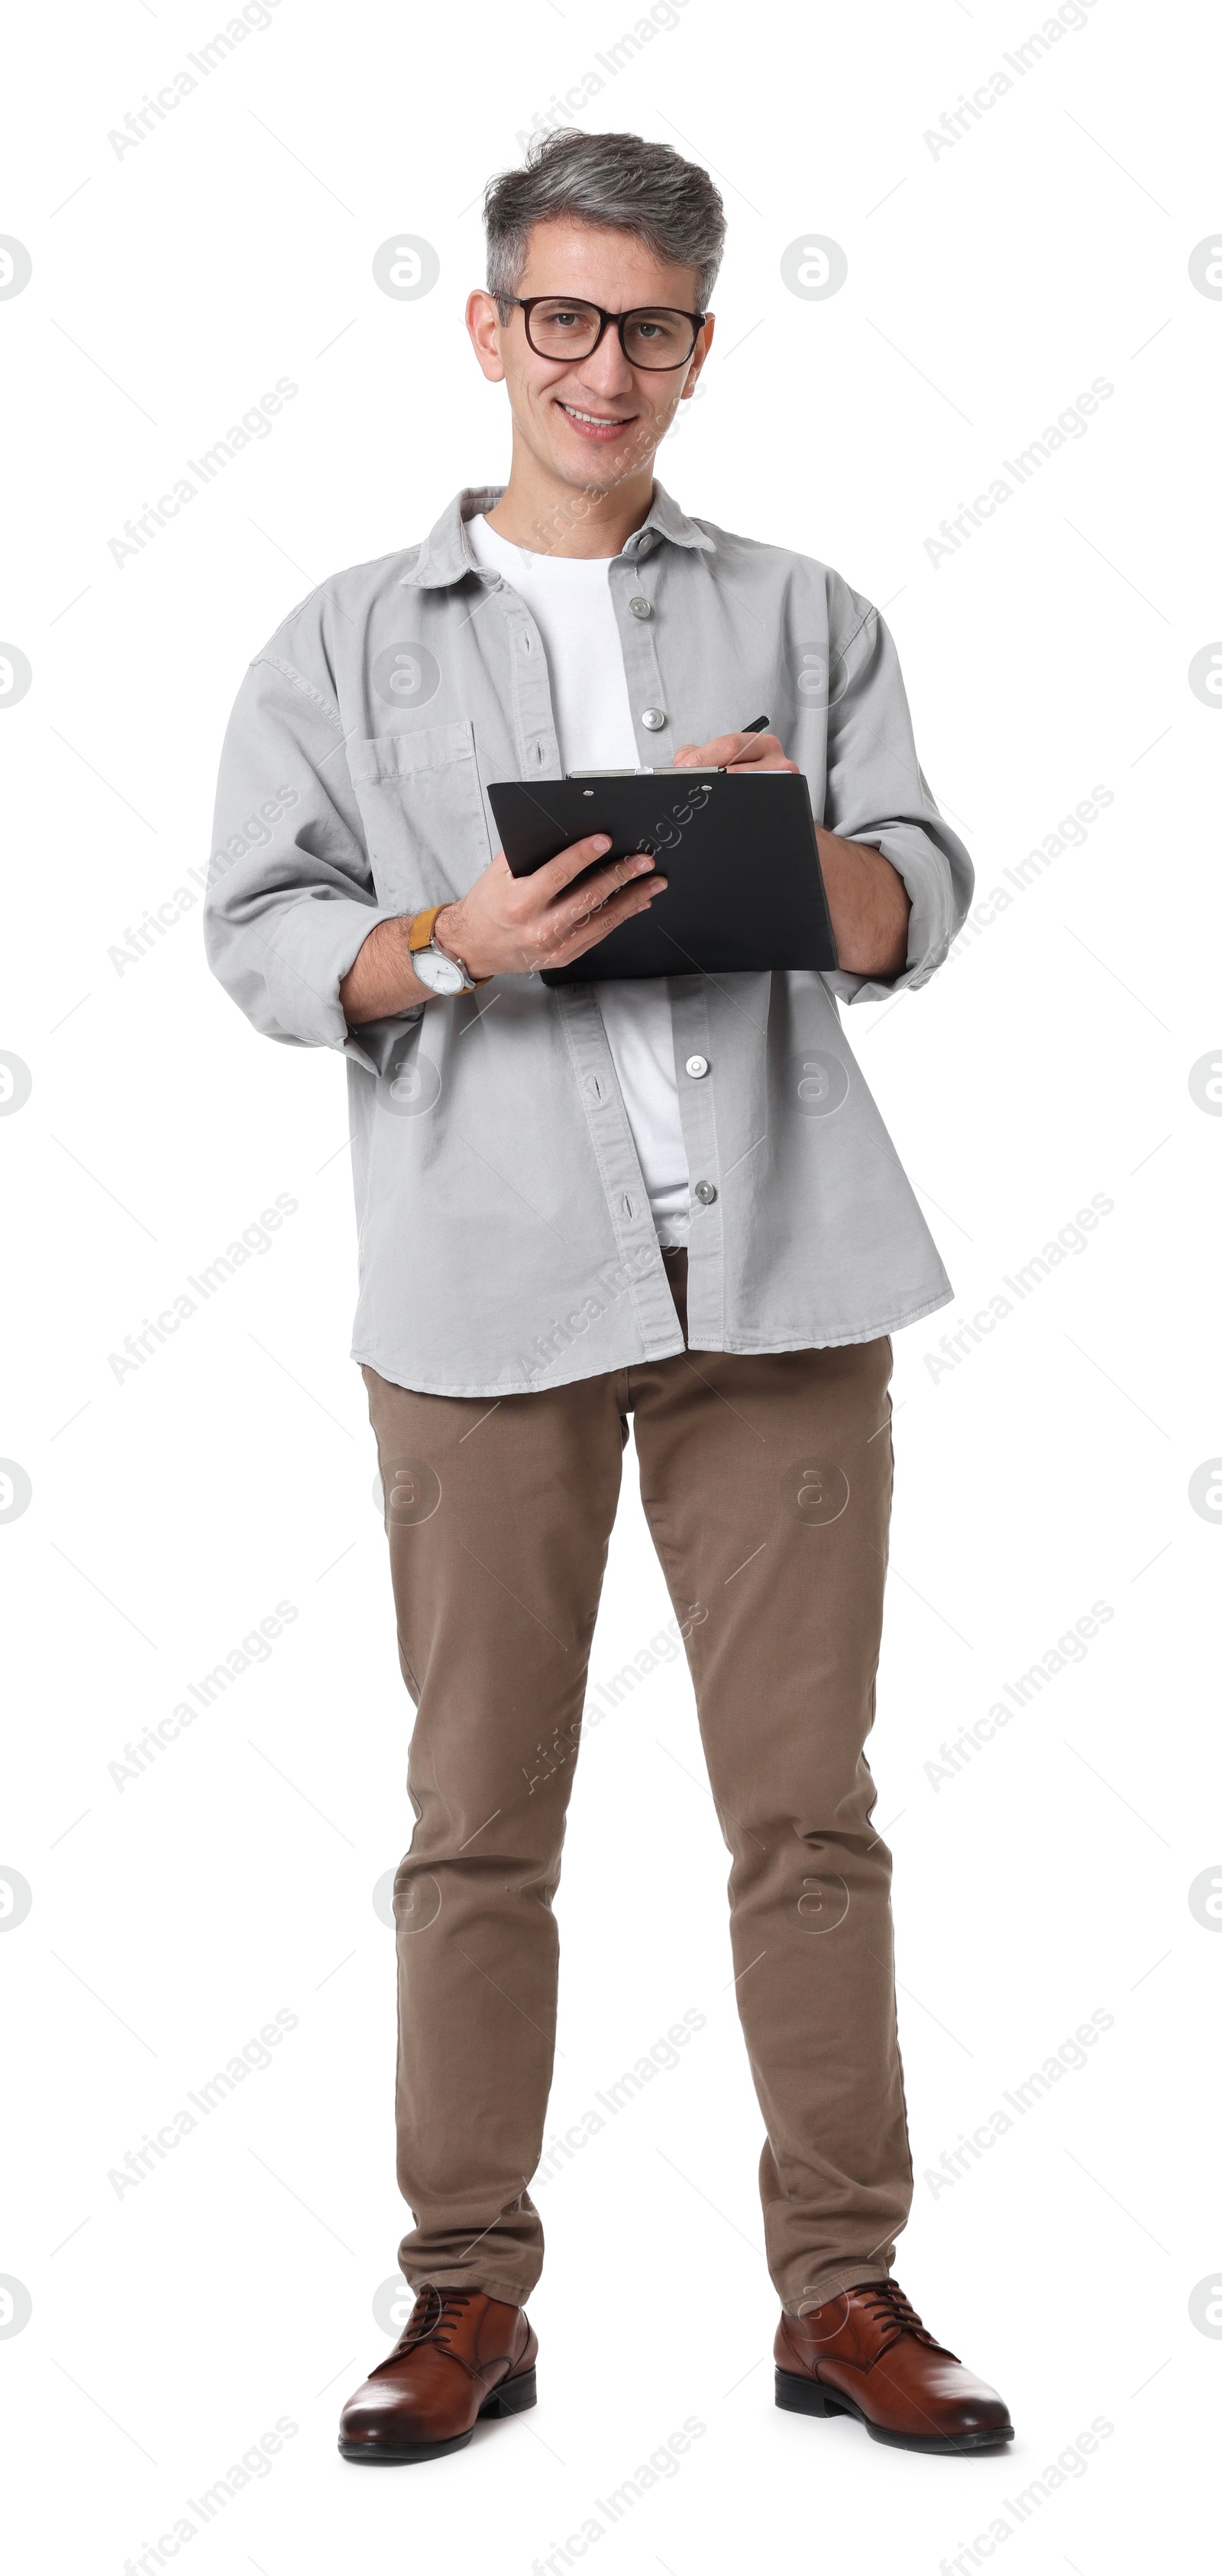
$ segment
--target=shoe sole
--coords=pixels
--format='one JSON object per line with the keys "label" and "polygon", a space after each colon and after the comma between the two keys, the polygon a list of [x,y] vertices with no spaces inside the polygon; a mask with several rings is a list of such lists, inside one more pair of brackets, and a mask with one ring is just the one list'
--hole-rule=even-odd
{"label": "shoe sole", "polygon": [[[394,2445],[347,2441],[341,2436],[337,2446],[345,2460],[375,2464],[413,2464],[439,2458],[461,2450],[471,2442],[474,2426],[462,2434],[440,2442]],[[503,2383],[491,2393],[478,2410],[477,2421],[521,2413],[537,2403],[536,2370],[532,2368]]]}
{"label": "shoe sole", "polygon": [[997,2449],[1015,2438],[1013,2425],[983,2429],[956,2436],[916,2436],[885,2428],[872,2421],[850,2398],[819,2383],[776,2368],[775,2403],[781,2409],[819,2417],[844,2414],[862,2424],[872,2439],[887,2445],[924,2453],[951,2454]]}

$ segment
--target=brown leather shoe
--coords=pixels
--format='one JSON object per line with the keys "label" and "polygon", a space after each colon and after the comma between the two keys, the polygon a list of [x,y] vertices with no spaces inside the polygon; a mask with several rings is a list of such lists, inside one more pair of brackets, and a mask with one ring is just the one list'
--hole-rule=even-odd
{"label": "brown leather shoe", "polygon": [[977,2378],[928,2333],[894,2280],[857,2285],[799,2318],[783,2312],[775,2341],[776,2403],[780,2408],[816,2415],[847,2414],[862,2422],[874,2440],[912,2450],[939,2453],[983,2450],[1001,2445],[1014,2438],[1007,2407],[995,2390]]}
{"label": "brown leather shoe", "polygon": [[537,2338],[523,2310],[476,2291],[425,2285],[419,2289],[410,2319],[398,2344],[343,2407],[338,2448],[345,2459],[392,2463],[417,2462],[445,2455],[469,2444],[477,2419],[521,2412],[535,2404]]}

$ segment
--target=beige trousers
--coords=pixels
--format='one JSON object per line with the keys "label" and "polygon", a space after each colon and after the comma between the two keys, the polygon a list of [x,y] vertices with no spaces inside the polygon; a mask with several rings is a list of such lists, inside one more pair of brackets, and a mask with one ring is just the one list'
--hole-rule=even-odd
{"label": "beige trousers", "polygon": [[[785,2306],[797,2313],[857,2281],[886,2277],[913,2189],[894,2004],[889,1853],[870,1825],[875,1790],[863,1751],[874,1713],[891,1492],[890,1341],[745,1357],[697,1351],[497,1402],[413,1393],[364,1370],[384,1485],[402,1671],[417,1710],[407,1780],[418,1822],[394,1885],[399,1967],[398,2176],[415,2221],[399,2252],[408,2282],[473,2287],[520,2305],[540,2276],[543,2231],[527,2185],[541,2158],[554,2044],[559,1940],[553,1910],[594,1625],[632,1414],[645,1512],[686,1644],[713,1798],[730,1855],[730,1927],[738,2007],[766,2135],[759,2171],[769,2269]],[[667,1256],[678,1311],[684,1315],[686,1254]]]}

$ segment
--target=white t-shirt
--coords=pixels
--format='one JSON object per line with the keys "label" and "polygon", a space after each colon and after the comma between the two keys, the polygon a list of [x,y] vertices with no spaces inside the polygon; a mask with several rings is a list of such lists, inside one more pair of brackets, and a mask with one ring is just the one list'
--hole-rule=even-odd
{"label": "white t-shirt", "polygon": [[[543,641],[549,672],[563,769],[637,767],[638,753],[608,575],[608,561],[535,554],[514,546],[478,515],[467,522],[467,533],[477,563],[500,572],[531,610]],[[665,978],[595,982],[594,987],[660,1240],[665,1245],[683,1244],[688,1237],[689,1173],[679,1114],[668,987]],[[599,952],[588,952],[593,973]]]}

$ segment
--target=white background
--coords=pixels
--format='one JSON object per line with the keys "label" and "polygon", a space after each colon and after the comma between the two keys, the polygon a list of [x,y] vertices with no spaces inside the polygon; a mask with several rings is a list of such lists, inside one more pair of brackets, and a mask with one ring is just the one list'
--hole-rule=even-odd
{"label": "white background", "polygon": [[[1186,1898],[1220,1856],[1204,1619],[1222,1536],[1188,1501],[1189,1479],[1221,1442],[1210,1205],[1222,1128],[1187,1079],[1219,1043],[1213,789],[1222,713],[1189,688],[1189,661],[1222,632],[1213,500],[1221,305],[1190,282],[1189,255],[1219,221],[1208,13],[1102,0],[945,151],[923,139],[1043,21],[1015,0],[744,10],[689,0],[579,119],[676,143],[719,173],[731,223],[713,358],[659,469],[687,510],[828,559],[885,609],[901,650],[924,766],[991,888],[1101,783],[1113,804],[915,998],[852,1016],[851,1035],[939,1240],[960,1304],[898,1339],[894,1558],[873,1765],[896,1870],[901,2015],[918,2189],[898,2275],[939,2334],[1005,2391],[1020,2430],[1012,2456],[928,2461],[775,2410],[755,2168],[762,2133],[733,2012],[720,1845],[683,1671],[661,1668],[584,1745],[560,1895],[564,1960],[555,2124],[567,2125],[688,2007],[708,2017],[686,2054],[545,2189],[539,2408],[442,2464],[375,2478],[338,2461],[336,2409],[387,2343],[370,2304],[394,2269],[392,1942],[372,1895],[408,1841],[407,1732],[362,1388],[347,1355],[355,1269],[341,1066],[256,1039],[203,968],[197,907],[121,974],[107,952],[207,859],[217,749],[244,663],[315,580],[421,537],[455,488],[505,471],[508,415],[469,354],[461,303],[483,274],[478,192],[634,19],[598,0],[426,12],[292,0],[121,158],[107,136],[226,22],[191,0],[130,0],[12,22],[3,228],[30,248],[31,283],[2,304],[11,545],[0,623],[34,678],[0,713],[8,779],[9,923],[0,1044],[31,1070],[28,1104],[2,1120],[9,1319],[0,1450],[32,1479],[30,1507],[5,1525],[13,1773],[1,1859],[31,1884],[32,1910],[2,1941],[11,2082],[1,2268],[30,2292],[29,2324],[0,2341],[4,2402],[24,2479],[22,2564],[122,2571],[282,2415],[300,2429],[191,2543],[190,2566],[289,2576],[351,2563],[531,2570],[690,2415],[707,2429],[597,2544],[607,2569],[789,2563],[935,2571],[1000,2516],[1014,2568],[1142,2567],[1192,2477],[1222,2349],[1188,2314],[1222,2247],[1207,2187],[1209,2007],[1222,1949]],[[107,542],[284,374],[300,388],[272,429],[120,570]],[[629,1474],[591,1673],[614,1673],[670,1615]],[[300,1203],[272,1244],[121,1384],[107,1358],[281,1191]],[[122,2198],[107,2175],[280,2008],[299,2017],[272,2062]],[[282,1599],[299,1612],[267,1660],[121,1789],[107,1768]],[[923,542],[1100,375],[1115,388],[1088,426],[936,567]],[[1115,1613],[1088,1648],[948,1780],[924,1767],[1098,1599]],[[925,1358],[1099,1192],[1113,1210],[978,1348],[936,1379]],[[951,2185],[938,2160],[1096,2010],[1113,2021],[1089,2057]],[[370,263],[397,226],[437,246],[440,283],[416,303],[380,293]],[[805,226],[844,245],[848,282],[823,303],[789,292],[779,263]],[[1114,2429],[1024,2513],[1007,2505],[1098,2417]]]}

